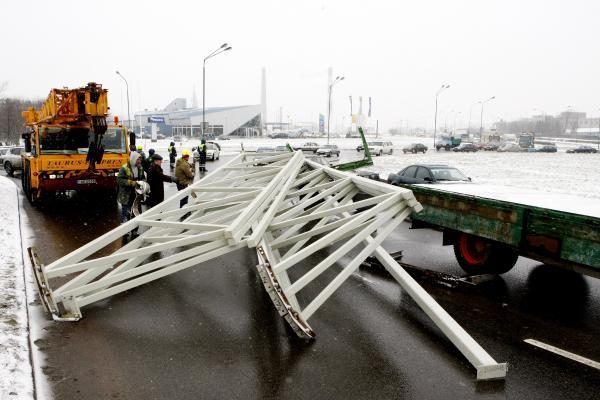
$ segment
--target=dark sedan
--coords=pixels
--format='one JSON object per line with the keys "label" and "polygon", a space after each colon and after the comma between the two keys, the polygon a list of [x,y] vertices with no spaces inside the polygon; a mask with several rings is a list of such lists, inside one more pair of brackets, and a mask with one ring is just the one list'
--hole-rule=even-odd
{"label": "dark sedan", "polygon": [[594,147],[582,145],[582,146],[575,147],[577,148],[567,150],[567,153],[596,153],[597,151],[597,149],[593,148]]}
{"label": "dark sedan", "polygon": [[537,149],[536,152],[542,152],[553,153],[557,152],[557,147],[554,145],[544,145]]}
{"label": "dark sedan", "polygon": [[459,146],[452,149],[455,152],[476,152],[478,151],[478,147],[471,143],[461,143]]}
{"label": "dark sedan", "polygon": [[394,185],[405,184],[421,184],[438,183],[469,182],[472,180],[459,170],[457,168],[446,165],[436,164],[418,164],[409,166],[397,173],[393,173],[388,176],[387,182]]}
{"label": "dark sedan", "polygon": [[428,148],[424,144],[420,143],[413,143],[403,148],[403,152],[404,154],[408,153],[412,153],[415,154],[421,152],[424,154],[427,152]]}

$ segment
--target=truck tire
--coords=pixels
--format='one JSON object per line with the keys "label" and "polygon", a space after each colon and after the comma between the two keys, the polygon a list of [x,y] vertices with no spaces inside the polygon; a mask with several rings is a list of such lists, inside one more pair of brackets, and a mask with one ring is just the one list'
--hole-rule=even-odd
{"label": "truck tire", "polygon": [[502,274],[507,272],[513,268],[518,258],[518,252],[506,245],[483,238],[463,233],[457,235],[453,246],[455,256],[459,264],[464,271],[470,274]]}
{"label": "truck tire", "polygon": [[13,177],[14,175],[14,169],[12,165],[9,161],[6,161],[4,164],[4,168],[8,176]]}

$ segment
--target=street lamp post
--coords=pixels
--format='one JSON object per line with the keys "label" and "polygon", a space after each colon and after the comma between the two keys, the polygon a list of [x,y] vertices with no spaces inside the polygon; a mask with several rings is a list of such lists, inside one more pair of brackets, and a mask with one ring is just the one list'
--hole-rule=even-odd
{"label": "street lamp post", "polygon": [[438,97],[440,93],[444,90],[449,88],[451,86],[449,85],[442,85],[438,91],[436,92],[435,105],[434,127],[434,149],[436,146],[436,142],[437,126],[437,122],[438,102]]}
{"label": "street lamp post", "polygon": [[202,98],[203,96],[202,111],[202,117],[201,136],[202,140],[204,138],[205,116],[205,65],[207,60],[215,56],[224,52],[232,49],[233,48],[226,43],[224,44],[204,58],[203,63],[203,91]]}
{"label": "street lamp post", "polygon": [[[128,87],[128,83],[125,77],[117,70],[116,73],[118,75],[123,79],[126,84],[127,101],[128,117],[129,126],[130,132],[132,129],[131,121],[130,110],[129,94]],[[141,124],[140,126],[140,131],[141,129]]]}
{"label": "street lamp post", "polygon": [[331,100],[332,96],[332,89],[335,84],[345,79],[344,78],[343,76],[337,76],[333,82],[329,84],[328,103],[328,110],[327,131],[327,144],[329,144],[330,132],[330,118],[332,102]]}
{"label": "street lamp post", "polygon": [[481,105],[480,125],[479,138],[480,142],[481,141],[483,129],[482,121],[483,119],[483,107],[485,103],[494,99],[495,99],[495,96],[493,96],[485,100],[479,102]]}

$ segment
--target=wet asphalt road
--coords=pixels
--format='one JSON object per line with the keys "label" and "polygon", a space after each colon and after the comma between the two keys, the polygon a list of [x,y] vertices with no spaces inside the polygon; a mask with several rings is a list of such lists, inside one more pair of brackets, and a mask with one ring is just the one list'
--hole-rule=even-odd
{"label": "wet asphalt road", "polygon": [[[318,338],[311,342],[296,339],[277,314],[255,271],[255,252],[244,249],[83,308],[84,318],[77,323],[49,323],[44,336],[35,342],[46,360],[44,371],[56,399],[460,399],[483,398],[538,399],[596,399],[600,390],[600,371],[530,346],[522,341],[530,337],[600,362],[600,281],[548,267],[522,258],[512,271],[473,290],[454,290],[424,281],[423,286],[497,361],[511,363],[506,381],[477,383],[474,369],[385,271],[362,267],[310,320]],[[25,245],[36,245],[44,262],[51,262],[118,225],[118,207],[75,198],[58,200],[41,211],[23,201],[23,223],[31,226]],[[383,245],[389,252],[404,250],[404,262],[462,276],[449,247],[441,247],[441,234],[426,230],[410,231],[405,223]],[[33,306],[30,312],[42,315],[42,307]],[[176,190],[174,185],[166,184],[167,196]],[[208,167],[213,170],[225,157]]]}

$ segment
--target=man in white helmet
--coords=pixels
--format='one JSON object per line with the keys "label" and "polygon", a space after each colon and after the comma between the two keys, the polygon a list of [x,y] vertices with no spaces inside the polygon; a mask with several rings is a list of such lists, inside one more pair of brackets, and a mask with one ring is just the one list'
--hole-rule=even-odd
{"label": "man in white helmet", "polygon": [[120,220],[121,224],[125,223],[131,218],[132,208],[136,195],[135,190],[138,185],[137,182],[145,180],[144,172],[141,163],[142,159],[140,154],[136,152],[131,152],[129,161],[121,167],[117,176],[118,190],[117,199],[121,206]]}

